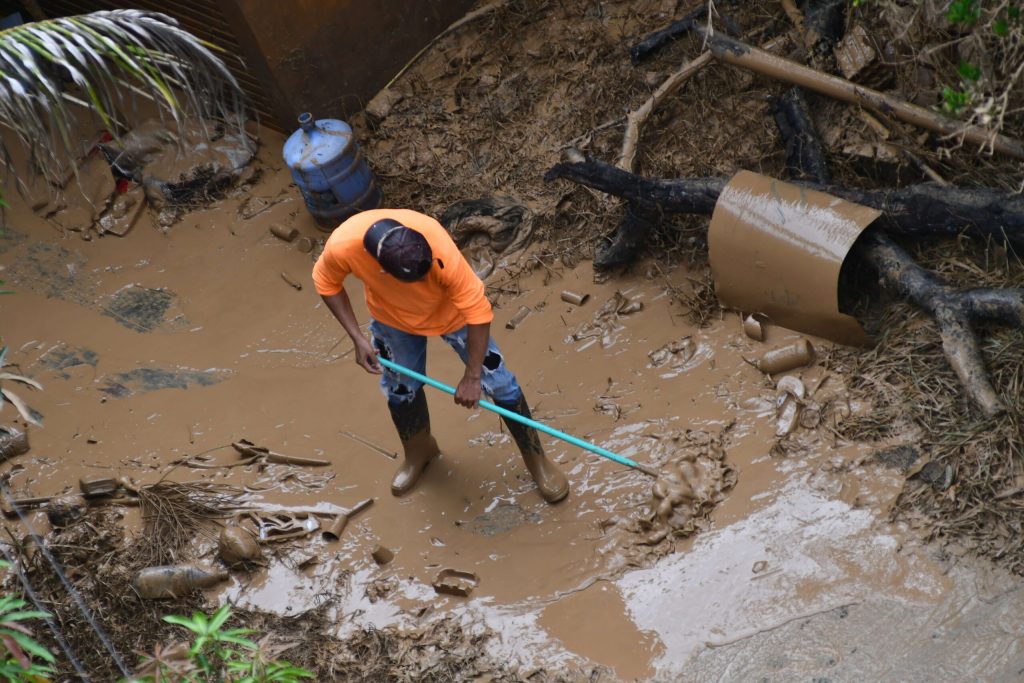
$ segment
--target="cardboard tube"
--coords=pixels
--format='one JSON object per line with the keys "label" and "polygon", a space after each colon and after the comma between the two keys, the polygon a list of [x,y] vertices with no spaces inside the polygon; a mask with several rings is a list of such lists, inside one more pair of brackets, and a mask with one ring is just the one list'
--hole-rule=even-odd
{"label": "cardboard tube", "polygon": [[372,552],[371,555],[375,562],[379,565],[383,566],[391,562],[394,557],[393,551],[379,544]]}
{"label": "cardboard tube", "polygon": [[790,370],[808,365],[814,360],[815,355],[813,347],[807,339],[800,339],[794,343],[768,351],[757,361],[757,367],[767,374],[773,374]]}
{"label": "cardboard tube", "polygon": [[273,223],[270,228],[270,231],[274,236],[287,242],[292,242],[298,237],[299,233],[297,229],[277,223]]}
{"label": "cardboard tube", "polygon": [[521,306],[517,312],[506,324],[506,328],[514,330],[531,312],[529,308],[525,306]]}
{"label": "cardboard tube", "polygon": [[322,528],[322,537],[328,541],[337,541],[346,527],[348,522],[354,515],[368,507],[373,503],[373,499],[369,498],[357,503],[353,508],[340,514],[334,516]]}
{"label": "cardboard tube", "polygon": [[583,306],[589,299],[591,295],[584,293],[583,294],[566,290],[561,292],[561,300],[568,303],[578,306]]}
{"label": "cardboard tube", "polygon": [[743,328],[746,335],[750,338],[757,341],[764,341],[765,338],[763,324],[750,314],[743,319]]}
{"label": "cardboard tube", "polygon": [[342,514],[334,517],[322,528],[322,537],[328,541],[337,541],[340,537],[347,525],[350,517],[346,514]]}

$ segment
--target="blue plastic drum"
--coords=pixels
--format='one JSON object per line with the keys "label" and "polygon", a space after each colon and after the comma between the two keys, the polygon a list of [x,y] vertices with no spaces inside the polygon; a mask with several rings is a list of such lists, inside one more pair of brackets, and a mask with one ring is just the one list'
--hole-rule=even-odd
{"label": "blue plastic drum", "polygon": [[302,194],[309,212],[323,229],[330,231],[350,216],[360,211],[377,208],[381,205],[382,197],[375,178],[365,160],[351,128],[347,123],[334,119],[323,119],[314,121],[310,113],[302,113],[298,119],[300,128],[289,137],[283,148],[283,156],[291,171],[292,177]]}

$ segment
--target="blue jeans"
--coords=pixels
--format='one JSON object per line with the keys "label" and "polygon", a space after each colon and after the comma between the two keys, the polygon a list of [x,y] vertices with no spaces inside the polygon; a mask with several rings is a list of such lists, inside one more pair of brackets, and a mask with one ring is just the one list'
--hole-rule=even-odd
{"label": "blue jeans", "polygon": [[[373,347],[382,357],[422,374],[426,374],[426,337],[407,333],[373,320],[370,326]],[[484,360],[481,382],[483,391],[496,403],[508,404],[517,402],[522,393],[516,378],[507,367],[503,357],[494,340],[490,337]],[[380,383],[390,405],[395,406],[412,401],[423,385],[417,380],[385,369]],[[467,328],[464,327],[454,332],[442,335],[442,339],[454,349],[465,364],[467,360]]]}

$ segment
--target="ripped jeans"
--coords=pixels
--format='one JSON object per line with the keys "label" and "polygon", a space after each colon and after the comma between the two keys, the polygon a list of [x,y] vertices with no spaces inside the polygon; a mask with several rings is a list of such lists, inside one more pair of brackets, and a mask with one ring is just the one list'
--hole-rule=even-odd
{"label": "ripped jeans", "polygon": [[[407,333],[373,320],[370,326],[373,347],[384,358],[422,374],[426,374],[426,337]],[[521,389],[515,377],[505,364],[503,357],[493,338],[489,338],[484,361],[481,381],[482,389],[494,402],[501,404],[515,403],[521,395]],[[412,401],[423,384],[418,381],[385,368],[380,383],[390,405],[395,406]],[[465,364],[467,360],[467,327],[441,336],[456,352]]]}

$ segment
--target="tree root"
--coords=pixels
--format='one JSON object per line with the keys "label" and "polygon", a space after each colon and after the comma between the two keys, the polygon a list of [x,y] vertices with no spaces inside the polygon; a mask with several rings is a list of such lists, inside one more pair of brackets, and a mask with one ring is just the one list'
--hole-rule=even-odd
{"label": "tree root", "polygon": [[933,317],[938,328],[947,360],[970,397],[988,417],[993,417],[1005,411],[1005,407],[992,387],[973,326],[980,323],[997,322],[1024,327],[1024,289],[991,289],[957,290],[948,286],[937,276],[914,262],[910,255],[887,236],[876,230],[863,235],[855,250],[878,271],[885,288],[916,305]]}
{"label": "tree root", "polygon": [[[1024,195],[1010,194],[987,188],[942,187],[934,184],[919,184],[897,189],[876,190],[852,188],[796,179],[794,184],[829,193],[852,202],[878,209],[884,214],[877,221],[888,233],[913,238],[947,238],[966,233],[1024,246]],[[712,177],[701,178],[657,179],[643,177],[592,159],[581,162],[557,164],[546,172],[544,179],[548,182],[561,178],[632,201],[655,203],[665,213],[710,214],[727,179]]]}

